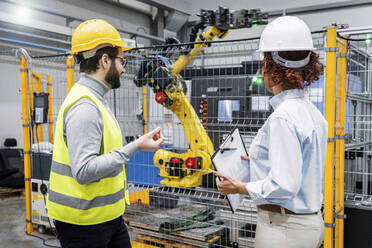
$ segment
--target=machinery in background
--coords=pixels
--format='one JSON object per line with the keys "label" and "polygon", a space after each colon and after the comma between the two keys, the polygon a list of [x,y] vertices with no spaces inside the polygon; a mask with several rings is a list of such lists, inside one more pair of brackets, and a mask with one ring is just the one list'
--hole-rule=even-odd
{"label": "machinery in background", "polygon": [[54,229],[54,222],[47,216],[46,201],[49,189],[49,179],[52,160],[52,154],[53,146],[51,143],[43,141],[43,124],[48,124],[48,118],[51,118],[49,111],[49,94],[42,91],[41,75],[33,74],[32,75],[35,79],[36,91],[31,93],[31,107],[32,113],[31,118],[31,122],[33,133],[34,143],[31,147],[31,203],[32,223],[36,225],[39,233],[44,233],[48,227]]}
{"label": "machinery in background", "polygon": [[[53,222],[47,215],[46,205],[46,201],[49,189],[49,178],[52,160],[52,153],[36,152],[32,152],[32,162],[31,193],[32,223],[37,225],[39,233],[44,233],[47,227],[55,228]],[[40,144],[33,144],[34,147]]]}
{"label": "machinery in background", "polygon": [[345,222],[345,239],[344,243],[346,248],[359,247],[367,247],[371,245],[372,239],[372,229],[369,227],[372,220],[372,197],[370,201],[366,201],[361,204],[357,201],[347,201],[345,204],[345,213],[346,217]]}
{"label": "machinery in background", "polygon": [[[259,128],[263,125],[265,119],[271,114],[272,110],[269,103],[269,98],[273,95],[267,91],[262,78],[258,73],[260,66],[260,61],[243,61],[239,67],[223,67],[192,69],[186,68],[182,74],[185,79],[192,80],[191,103],[194,108],[199,110],[199,116],[203,121],[207,133],[215,147],[219,147],[230,132],[232,128],[238,127],[242,135],[242,137],[247,149],[249,149],[250,144]],[[215,181],[211,173],[202,177],[202,187],[215,188]],[[200,105],[201,101],[208,104]]]}
{"label": "machinery in background", "polygon": [[[134,80],[137,87],[148,85],[154,90],[156,102],[171,111],[179,118],[191,148],[185,153],[176,153],[161,149],[154,154],[154,164],[160,168],[160,176],[165,177],[161,182],[164,186],[178,187],[193,187],[200,186],[202,182],[202,175],[209,174],[212,170],[212,163],[210,158],[214,151],[213,145],[206,131],[200,121],[194,109],[188,100],[185,95],[186,89],[184,81],[180,73],[208,44],[215,36],[222,39],[229,33],[230,29],[250,28],[258,25],[267,24],[267,14],[263,13],[258,9],[231,11],[227,8],[219,7],[216,11],[208,10],[201,10],[200,16],[200,22],[193,27],[190,37],[190,41],[196,43],[187,45],[184,54],[179,57],[173,64],[168,59],[173,53],[171,49],[178,46],[173,44],[179,42],[175,39],[168,39],[169,46],[165,46],[164,50],[158,54],[151,55],[144,61],[141,64],[140,70]],[[209,30],[198,35],[199,30],[202,30],[208,26],[212,26]]]}
{"label": "machinery in background", "polygon": [[49,227],[55,228],[52,221],[48,218],[46,210],[46,192],[48,191],[49,185],[49,181],[44,181],[36,179],[31,179],[31,188],[32,194],[31,199],[32,219],[32,223],[36,225],[37,225],[38,229],[37,229],[39,233],[45,233],[47,227],[51,226]]}
{"label": "machinery in background", "polygon": [[34,124],[38,125],[40,124],[47,123],[48,121],[48,111],[49,107],[48,103],[49,93],[39,92],[34,92],[33,97],[34,106],[33,113],[33,118]]}
{"label": "machinery in background", "polygon": [[[185,79],[192,79],[192,92],[191,103],[194,108],[198,110],[200,118],[206,118],[205,124],[206,130],[214,146],[217,147],[221,144],[225,136],[230,133],[232,127],[238,127],[242,133],[242,136],[247,138],[246,146],[249,147],[250,141],[248,136],[255,134],[263,124],[265,119],[269,116],[272,110],[269,104],[269,98],[272,94],[267,92],[261,76],[257,72],[260,66],[260,62],[256,61],[250,62],[243,62],[240,67],[231,68],[227,67],[221,67],[210,69],[186,69],[183,74]],[[207,105],[200,106],[201,101],[209,103]],[[212,77],[207,75],[214,75]]]}

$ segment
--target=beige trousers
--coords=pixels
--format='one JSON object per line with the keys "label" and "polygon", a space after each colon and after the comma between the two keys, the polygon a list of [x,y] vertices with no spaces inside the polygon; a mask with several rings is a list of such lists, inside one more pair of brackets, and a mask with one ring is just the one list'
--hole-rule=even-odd
{"label": "beige trousers", "polygon": [[258,209],[258,213],[257,226],[255,238],[255,248],[271,248],[275,247],[282,248],[280,247],[291,248],[317,248],[322,244],[324,232],[324,224],[321,213],[310,215],[296,215],[276,213],[260,209]]}

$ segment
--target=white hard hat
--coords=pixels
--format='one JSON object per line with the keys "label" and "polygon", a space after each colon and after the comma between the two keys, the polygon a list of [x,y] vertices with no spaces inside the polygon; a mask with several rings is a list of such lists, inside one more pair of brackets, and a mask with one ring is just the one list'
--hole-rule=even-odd
{"label": "white hard hat", "polygon": [[297,17],[291,16],[283,16],[278,18],[277,18],[268,24],[263,31],[261,35],[259,47],[258,51],[261,52],[288,51],[302,51],[306,50],[310,51],[314,50],[314,48],[311,33],[307,25],[302,20]]}

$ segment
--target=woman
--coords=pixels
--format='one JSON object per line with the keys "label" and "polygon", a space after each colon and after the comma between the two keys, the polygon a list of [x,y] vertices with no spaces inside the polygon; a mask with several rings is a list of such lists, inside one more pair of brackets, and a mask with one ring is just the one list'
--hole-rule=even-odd
{"label": "woman", "polygon": [[284,16],[276,19],[265,28],[261,36],[259,51],[264,53],[264,59],[262,67],[262,73],[266,88],[274,95],[269,101],[274,110],[258,132],[249,149],[249,158],[242,156],[243,160],[250,160],[251,182],[241,182],[218,172],[213,173],[223,180],[216,179],[218,189],[222,195],[238,193],[249,195],[258,208],[258,216],[256,234],[256,247],[305,247],[313,248],[321,246],[324,230],[324,225],[320,211],[323,199],[323,174],[326,152],[328,126],[323,116],[318,110],[304,95],[304,89],[319,78],[322,71],[322,66],[319,62],[319,57],[314,51],[311,34],[309,29],[303,21],[296,17]]}

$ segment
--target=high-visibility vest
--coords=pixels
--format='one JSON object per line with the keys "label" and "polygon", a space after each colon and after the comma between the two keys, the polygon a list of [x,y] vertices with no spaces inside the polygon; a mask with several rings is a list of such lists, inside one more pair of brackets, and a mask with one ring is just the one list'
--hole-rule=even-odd
{"label": "high-visibility vest", "polygon": [[124,164],[119,172],[96,181],[84,185],[80,184],[73,178],[69,156],[68,148],[63,135],[63,129],[64,115],[69,108],[78,101],[83,98],[90,99],[98,108],[102,116],[103,120],[102,144],[101,151],[105,154],[122,146],[122,136],[120,127],[117,121],[109,112],[103,104],[89,89],[84,86],[76,83],[72,88],[64,101],[58,114],[56,126],[53,153],[53,158],[50,176],[48,197],[47,204],[47,213],[50,218],[64,222],[80,225],[90,225],[97,224],[112,220],[120,216],[124,213],[126,202],[129,206],[129,195],[126,186],[126,177]]}

